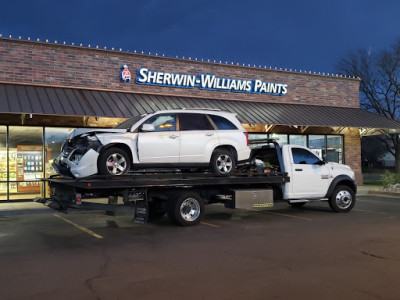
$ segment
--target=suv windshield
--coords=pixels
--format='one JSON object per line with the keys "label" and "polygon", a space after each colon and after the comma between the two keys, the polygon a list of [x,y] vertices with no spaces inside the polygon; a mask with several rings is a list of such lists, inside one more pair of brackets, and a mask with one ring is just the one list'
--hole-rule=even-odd
{"label": "suv windshield", "polygon": [[116,129],[127,129],[127,130],[131,129],[132,126],[141,119],[147,115],[145,114],[143,115],[135,116],[129,119],[128,119],[114,127]]}

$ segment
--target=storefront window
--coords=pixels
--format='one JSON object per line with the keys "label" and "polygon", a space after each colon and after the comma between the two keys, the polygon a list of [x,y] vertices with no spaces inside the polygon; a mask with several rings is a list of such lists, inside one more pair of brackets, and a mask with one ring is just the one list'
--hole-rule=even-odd
{"label": "storefront window", "polygon": [[307,146],[307,136],[305,135],[290,135],[289,138],[289,143],[292,144],[296,145]]}
{"label": "storefront window", "polygon": [[[267,137],[269,137],[267,133],[261,133],[257,134],[249,133],[249,140],[252,142],[256,142],[258,140],[264,140],[269,138]],[[250,147],[251,148],[253,148],[258,147],[263,145],[267,145],[267,143],[260,143],[252,144],[251,142]]]}
{"label": "storefront window", "polygon": [[276,140],[276,141],[279,145],[288,144],[288,135],[286,134],[280,134],[272,133],[271,135],[270,133],[270,138]]}
{"label": "storefront window", "polygon": [[0,126],[0,200],[7,200],[7,185],[6,181],[8,180],[8,174],[7,155],[7,141],[6,137],[7,133],[7,130],[5,126]]}
{"label": "storefront window", "polygon": [[343,163],[343,138],[342,136],[334,135],[328,135],[327,138],[327,144],[326,161],[333,162]]}
{"label": "storefront window", "polygon": [[[45,128],[45,147],[46,151],[45,164],[45,176],[46,178],[52,175],[57,174],[55,170],[53,169],[52,164],[54,160],[58,157],[61,152],[61,148],[63,144],[66,140],[72,128]],[[49,198],[50,192],[49,187],[47,183],[45,185],[45,196]]]}
{"label": "storefront window", "polygon": [[326,150],[325,135],[309,135],[308,140],[308,145],[309,149],[311,149],[313,153],[317,155],[320,159],[325,160],[326,160]]}
{"label": "storefront window", "polygon": [[53,162],[58,156],[61,152],[62,145],[66,140],[72,128],[45,128],[45,147],[46,151],[45,172],[45,177],[48,177],[57,173],[55,171],[52,167]]}
{"label": "storefront window", "polygon": [[9,133],[9,194],[11,200],[26,199],[32,199],[41,195],[42,187],[41,177],[42,179],[44,174],[43,130],[41,127],[9,126]]}

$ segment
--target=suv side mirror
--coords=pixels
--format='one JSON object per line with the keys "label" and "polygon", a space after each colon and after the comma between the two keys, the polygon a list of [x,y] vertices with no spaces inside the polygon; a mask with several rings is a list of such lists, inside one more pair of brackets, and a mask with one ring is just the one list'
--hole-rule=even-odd
{"label": "suv side mirror", "polygon": [[324,165],[327,163],[325,162],[326,161],[320,160],[315,164],[320,165]]}
{"label": "suv side mirror", "polygon": [[141,131],[146,132],[150,132],[155,131],[155,129],[154,125],[150,124],[143,124],[141,130]]}

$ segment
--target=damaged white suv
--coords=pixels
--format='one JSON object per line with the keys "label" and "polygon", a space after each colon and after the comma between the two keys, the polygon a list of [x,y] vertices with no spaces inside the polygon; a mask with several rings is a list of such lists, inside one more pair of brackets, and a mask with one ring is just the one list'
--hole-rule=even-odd
{"label": "damaged white suv", "polygon": [[211,110],[191,110],[167,110],[145,115],[137,116],[127,120],[112,129],[76,129],[71,132],[67,140],[62,147],[62,151],[58,158],[54,161],[53,166],[59,174],[71,177],[81,178],[96,174],[117,176],[125,174],[132,169],[159,168],[184,168],[207,167],[218,176],[229,176],[234,172],[238,162],[249,160],[250,152],[248,134],[233,113]]}

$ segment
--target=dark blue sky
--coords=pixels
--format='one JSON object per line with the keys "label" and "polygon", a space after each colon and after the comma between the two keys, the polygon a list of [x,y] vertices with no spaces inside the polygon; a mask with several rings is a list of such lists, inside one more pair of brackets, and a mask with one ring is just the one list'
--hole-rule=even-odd
{"label": "dark blue sky", "polygon": [[375,51],[390,47],[400,35],[400,0],[337,0],[333,1],[321,0],[308,0],[304,1],[288,0],[271,1],[233,0],[228,1],[208,0],[203,1],[151,0],[138,1],[102,0],[68,0],[60,1],[48,0],[10,1],[2,0],[0,12],[0,32],[4,36],[27,37],[62,41],[95,45],[141,51],[163,53],[167,56],[192,57],[215,60],[306,70],[329,73],[334,72],[336,62],[349,51],[361,48],[366,48]]}

